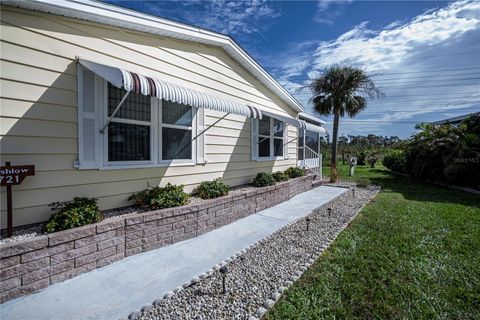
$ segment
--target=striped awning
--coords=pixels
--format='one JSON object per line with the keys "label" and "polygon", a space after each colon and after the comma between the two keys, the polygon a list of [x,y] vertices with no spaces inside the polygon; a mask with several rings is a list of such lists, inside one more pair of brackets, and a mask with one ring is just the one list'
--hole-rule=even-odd
{"label": "striped awning", "polygon": [[275,113],[264,111],[262,111],[262,114],[265,116],[271,117],[279,120],[288,124],[290,124],[296,127],[300,127],[301,125],[298,119],[281,115]]}
{"label": "striped awning", "polygon": [[77,59],[79,64],[103,78],[118,88],[123,88],[129,92],[155,97],[173,102],[187,105],[199,108],[204,108],[217,111],[235,114],[252,118],[262,119],[262,113],[258,108],[248,105],[239,103],[216,97],[215,96],[177,85],[161,80],[152,78],[120,68],[105,65],[81,59]]}
{"label": "striped awning", "polygon": [[326,128],[309,123],[302,120],[298,120],[300,124],[300,128],[304,130],[318,133],[325,136],[326,134],[327,136],[328,132]]}
{"label": "striped awning", "polygon": [[327,135],[328,131],[324,127],[312,124],[300,119],[297,119],[274,113],[265,111],[262,111],[263,115],[266,116],[270,117],[275,118],[286,123],[294,126],[303,130],[314,132],[318,133],[322,135]]}

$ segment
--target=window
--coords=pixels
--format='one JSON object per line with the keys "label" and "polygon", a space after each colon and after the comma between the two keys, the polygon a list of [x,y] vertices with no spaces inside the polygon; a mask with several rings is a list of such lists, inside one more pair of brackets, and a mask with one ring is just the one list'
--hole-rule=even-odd
{"label": "window", "polygon": [[259,127],[258,134],[258,156],[261,157],[270,157],[270,151],[271,133],[270,118],[265,116],[260,120],[258,120],[259,124],[258,129]]}
{"label": "window", "polygon": [[273,141],[274,145],[273,154],[274,157],[278,157],[283,156],[283,144],[284,128],[284,124],[283,122],[276,119],[272,119],[273,121],[273,135],[274,139]]}
{"label": "window", "polygon": [[254,127],[254,133],[256,148],[253,153],[259,158],[272,158],[283,157],[284,153],[284,143],[285,127],[285,123],[279,120],[267,116],[263,116],[262,120],[256,120]]}
{"label": "window", "polygon": [[192,141],[196,109],[186,105],[158,99],[131,92],[116,113],[112,114],[126,93],[124,89],[120,89],[108,83],[106,89],[107,93],[106,98],[107,104],[103,119],[105,124],[109,117],[113,116],[104,134],[104,164],[108,166],[123,165],[147,165],[176,162],[187,163],[194,161],[196,141]]}
{"label": "window", "polygon": [[161,135],[162,133],[162,160],[185,159],[192,159],[192,149],[191,145],[192,137],[192,122],[193,116],[192,111],[192,107],[167,101],[163,101],[162,108]]}
{"label": "window", "polygon": [[[121,169],[183,165],[193,165],[206,162],[205,155],[205,134],[200,134],[205,128],[203,109],[163,100],[157,98],[126,91],[111,84],[91,71],[77,63],[78,85],[78,158],[73,165],[79,169]],[[117,108],[122,100],[122,104]]]}
{"label": "window", "polygon": [[305,143],[307,147],[311,149],[315,152],[318,152],[319,148],[319,134],[315,132],[307,131],[306,134],[305,139]]}
{"label": "window", "polygon": [[298,134],[298,160],[305,160],[304,157],[305,154],[307,159],[311,153],[307,150],[311,149],[310,150],[316,153],[318,153],[319,147],[319,134],[315,132],[309,131],[307,131],[303,129],[299,129]]}
{"label": "window", "polygon": [[[150,161],[151,157],[152,109],[150,97],[137,94],[130,94],[121,107],[111,120],[108,126],[107,136],[108,142],[108,162],[141,161]],[[109,84],[108,89],[108,106],[107,115],[110,117],[121,100],[126,93],[125,89],[119,89]]]}

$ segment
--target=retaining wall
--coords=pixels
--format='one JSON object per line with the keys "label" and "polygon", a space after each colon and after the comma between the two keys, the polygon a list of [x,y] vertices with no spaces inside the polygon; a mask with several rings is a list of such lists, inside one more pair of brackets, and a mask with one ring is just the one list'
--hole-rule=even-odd
{"label": "retaining wall", "polygon": [[0,303],[34,292],[54,284],[120,260],[128,256],[133,255],[194,237],[285,201],[296,195],[312,188],[313,176],[309,175],[272,186],[253,189],[219,198],[205,201],[198,204],[146,212],[138,214],[128,214],[94,224],[6,244],[0,246]]}

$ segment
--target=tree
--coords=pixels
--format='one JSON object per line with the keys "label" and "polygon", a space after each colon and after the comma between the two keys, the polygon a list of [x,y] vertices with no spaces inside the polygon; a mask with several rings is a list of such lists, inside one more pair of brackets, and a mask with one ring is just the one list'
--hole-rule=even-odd
{"label": "tree", "polygon": [[314,111],[322,115],[334,115],[332,146],[331,175],[331,182],[336,181],[338,177],[337,166],[337,145],[339,124],[340,118],[346,114],[350,117],[354,117],[367,107],[367,101],[382,96],[382,94],[373,81],[363,70],[354,67],[346,66],[339,66],[335,65],[325,69],[321,75],[311,81],[305,88],[312,93],[311,101],[314,107]]}
{"label": "tree", "polygon": [[342,136],[338,138],[338,143],[341,148],[342,158],[342,162],[344,166],[345,164],[345,147],[348,146],[348,138],[346,136]]}

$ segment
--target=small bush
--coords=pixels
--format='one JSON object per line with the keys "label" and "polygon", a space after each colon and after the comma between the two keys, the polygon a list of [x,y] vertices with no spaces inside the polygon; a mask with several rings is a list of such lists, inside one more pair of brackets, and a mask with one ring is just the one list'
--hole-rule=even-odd
{"label": "small bush", "polygon": [[217,178],[212,181],[205,181],[200,184],[197,188],[196,191],[199,197],[203,199],[217,198],[218,197],[227,195],[229,192],[229,187],[225,184],[221,178]]}
{"label": "small bush", "polygon": [[383,157],[382,163],[384,166],[390,170],[403,173],[404,171],[405,173],[406,156],[403,150],[390,150],[384,154],[384,159]]}
{"label": "small bush", "polygon": [[365,165],[366,163],[366,159],[368,155],[368,153],[364,151],[363,151],[357,154],[357,165]]}
{"label": "small bush", "polygon": [[376,163],[378,160],[375,154],[371,154],[367,157],[367,161],[371,168],[374,168]]}
{"label": "small bush", "polygon": [[295,178],[300,177],[305,175],[305,171],[303,168],[297,167],[289,167],[285,172],[285,174],[291,178]]}
{"label": "small bush", "polygon": [[47,222],[43,226],[43,231],[49,233],[78,227],[98,222],[102,220],[102,216],[97,205],[97,200],[93,198],[79,197],[75,197],[72,201],[64,202],[54,202],[49,205],[52,211],[55,211]]}
{"label": "small bush", "polygon": [[183,191],[184,185],[174,185],[167,183],[166,187],[156,187],[139,192],[132,195],[127,200],[133,200],[136,206],[141,208],[153,210],[174,207],[183,205],[188,204],[189,194]]}
{"label": "small bush", "polygon": [[275,185],[276,181],[273,176],[272,174],[264,172],[259,172],[254,179],[253,184],[256,187],[261,187]]}
{"label": "small bush", "polygon": [[272,174],[276,182],[287,181],[289,178],[289,176],[283,172],[279,171],[276,172]]}

